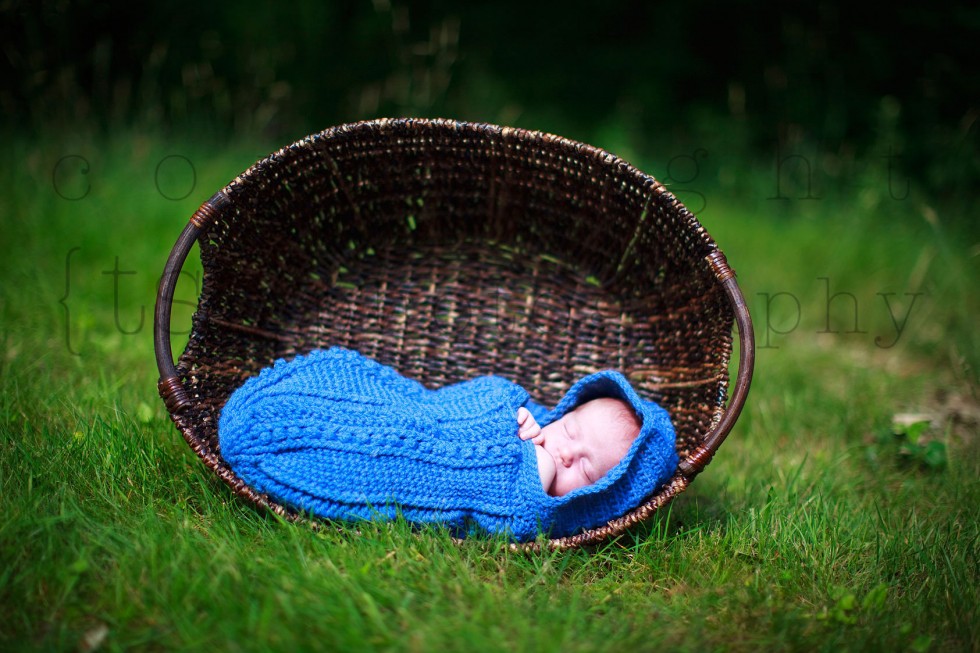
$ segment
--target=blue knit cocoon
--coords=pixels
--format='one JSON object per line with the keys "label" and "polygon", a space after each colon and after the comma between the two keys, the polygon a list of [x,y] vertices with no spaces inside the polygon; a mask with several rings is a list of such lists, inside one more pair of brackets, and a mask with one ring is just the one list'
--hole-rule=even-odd
{"label": "blue knit cocoon", "polygon": [[[622,374],[612,371],[597,372],[578,381],[551,412],[533,402],[522,387],[501,377],[487,376],[432,390],[354,351],[335,348],[277,362],[233,392],[219,418],[220,455],[249,486],[293,507],[331,520],[391,519],[400,514],[411,523],[443,523],[459,536],[481,530],[507,534],[518,542],[534,539],[540,532],[558,538],[601,525],[632,510],[668,480],[676,468],[675,435],[668,414],[655,403],[641,399]],[[642,423],[640,434],[622,460],[598,482],[558,498],[547,495],[541,483],[533,443],[519,439],[516,410],[525,405],[543,427],[591,398],[618,397],[634,408]]]}

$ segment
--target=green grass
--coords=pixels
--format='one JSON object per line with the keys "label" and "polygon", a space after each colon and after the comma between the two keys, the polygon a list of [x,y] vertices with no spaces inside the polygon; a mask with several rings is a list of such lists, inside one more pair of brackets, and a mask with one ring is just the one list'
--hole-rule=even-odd
{"label": "green grass", "polygon": [[[970,282],[978,277],[975,235],[950,232],[921,199],[895,207],[855,190],[817,202],[770,202],[766,170],[748,165],[733,178],[704,182],[709,203],[702,218],[739,273],[763,347],[747,409],[717,457],[686,493],[644,526],[596,549],[515,555],[501,541],[454,543],[438,528],[415,533],[403,524],[318,531],[255,513],[205,470],[172,426],[156,393],[150,322],[158,274],[180,228],[200,202],[276,144],[182,142],[129,134],[104,142],[79,136],[32,145],[13,137],[2,181],[0,280],[0,650],[160,649],[653,651],[674,650],[978,650],[980,567],[980,448],[977,441],[977,298]],[[197,185],[185,200],[167,200],[154,188],[155,167],[173,153],[194,163]],[[923,434],[946,454],[944,459],[925,458],[889,428],[894,414],[925,411],[937,415],[936,425]],[[922,293],[896,346],[884,347],[896,332],[879,293]],[[87,176],[60,179],[62,194],[87,196],[70,202],[53,191],[52,169],[62,156],[83,153],[91,166]],[[190,320],[199,264],[193,261],[177,292],[175,326]],[[863,334],[854,332],[849,300],[834,300],[828,334],[825,288],[820,278],[828,278],[832,291],[853,293]],[[185,170],[161,168],[162,187],[173,198],[191,186]],[[778,291],[799,299],[799,323],[791,302],[765,304]],[[119,310],[114,309],[116,256]]]}

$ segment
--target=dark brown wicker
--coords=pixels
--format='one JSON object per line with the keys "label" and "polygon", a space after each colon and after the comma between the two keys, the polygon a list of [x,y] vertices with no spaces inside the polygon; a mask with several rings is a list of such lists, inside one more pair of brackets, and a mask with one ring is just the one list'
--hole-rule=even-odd
{"label": "dark brown wicker", "polygon": [[[748,390],[754,361],[752,327],[745,304],[726,259],[693,215],[656,180],[602,150],[556,136],[506,127],[441,120],[399,119],[348,124],[310,136],[259,161],[202,205],[180,236],[167,263],[157,301],[155,335],[161,394],[175,423],[197,456],[241,497],[292,520],[304,518],[247,487],[221,459],[216,428],[220,411],[233,389],[277,359],[336,344],[357,350],[433,388],[491,372],[523,384],[537,400],[552,405],[577,378],[606,367],[622,370],[641,393],[667,407],[676,425],[680,467],[671,481],[636,510],[598,529],[547,542],[554,549],[597,542],[645,519],[680,493],[708,462],[737,419]],[[175,368],[170,348],[169,327],[174,285],[193,242],[199,242],[204,269],[203,287],[189,342]],[[733,317],[740,331],[739,373],[727,408]]]}

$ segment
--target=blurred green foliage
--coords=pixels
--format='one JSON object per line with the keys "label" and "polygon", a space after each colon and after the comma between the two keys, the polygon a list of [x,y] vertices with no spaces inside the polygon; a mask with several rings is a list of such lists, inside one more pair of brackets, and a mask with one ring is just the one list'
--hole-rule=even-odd
{"label": "blurred green foliage", "polygon": [[980,112],[980,61],[975,46],[980,30],[980,7],[944,1],[879,10],[857,3],[804,3],[616,2],[577,7],[564,3],[345,0],[281,3],[175,1],[146,5],[88,0],[44,2],[8,0],[0,5],[4,56],[0,66],[0,105],[12,128],[40,131],[92,126],[111,131],[122,124],[165,130],[205,129],[218,135],[253,134],[282,144],[334,124],[381,116],[423,115],[502,123],[550,131],[599,144],[610,130],[642,152],[682,146],[734,149],[742,157],[770,160],[791,153],[819,154],[831,170],[856,159],[888,165],[939,204],[973,205],[980,187],[980,149],[977,135]]}

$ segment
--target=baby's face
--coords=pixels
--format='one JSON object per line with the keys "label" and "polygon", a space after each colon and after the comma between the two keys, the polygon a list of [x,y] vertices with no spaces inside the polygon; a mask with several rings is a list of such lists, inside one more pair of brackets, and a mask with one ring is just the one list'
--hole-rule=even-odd
{"label": "baby's face", "polygon": [[589,485],[599,480],[625,456],[636,436],[637,429],[633,429],[621,419],[622,404],[619,400],[603,398],[590,401],[582,405],[541,429],[543,440],[541,445],[555,460],[556,474],[548,493],[553,496],[562,496],[575,489]]}

